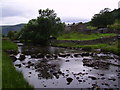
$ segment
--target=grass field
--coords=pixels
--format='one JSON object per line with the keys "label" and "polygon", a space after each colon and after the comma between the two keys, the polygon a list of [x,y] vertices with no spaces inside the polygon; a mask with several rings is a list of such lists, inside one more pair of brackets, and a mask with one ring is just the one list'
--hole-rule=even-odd
{"label": "grass field", "polygon": [[2,47],[3,45],[2,50],[3,48],[2,57],[2,88],[15,88],[13,89],[18,88],[32,88],[30,89],[34,88],[28,84],[28,83],[24,78],[21,72],[16,71],[15,67],[13,66],[12,61],[8,55],[8,54],[4,52],[4,50],[11,49],[17,50],[17,45],[16,44],[11,42],[12,41],[7,40],[3,40]]}
{"label": "grass field", "polygon": [[67,33],[62,35],[57,38],[59,40],[91,40],[98,39],[102,37],[115,36],[117,35],[112,33],[102,34],[90,34],[90,35],[78,33],[73,32],[71,33]]}

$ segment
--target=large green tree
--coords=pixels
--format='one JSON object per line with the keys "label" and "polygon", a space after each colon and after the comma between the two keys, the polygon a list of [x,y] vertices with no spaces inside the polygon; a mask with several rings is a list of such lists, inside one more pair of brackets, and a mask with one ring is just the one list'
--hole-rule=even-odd
{"label": "large green tree", "polygon": [[50,36],[57,37],[64,29],[64,25],[65,24],[61,23],[61,21],[59,17],[58,18],[55,12],[53,11],[55,10],[50,10],[48,9],[44,10],[40,9],[39,12],[39,17],[38,15],[37,19],[33,19],[29,21],[27,25],[22,29],[21,34],[21,38],[26,41],[29,41],[33,43],[46,44],[48,43]]}
{"label": "large green tree", "polygon": [[107,27],[107,25],[110,25],[114,23],[115,19],[114,15],[112,14],[114,13],[111,13],[109,8],[105,8],[104,10],[101,10],[99,14],[95,14],[92,19],[91,21],[91,25],[99,28],[103,27]]}

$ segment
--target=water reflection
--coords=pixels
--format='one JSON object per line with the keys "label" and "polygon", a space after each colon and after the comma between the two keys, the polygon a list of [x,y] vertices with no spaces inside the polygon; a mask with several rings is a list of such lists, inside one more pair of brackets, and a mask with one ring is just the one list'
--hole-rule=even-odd
{"label": "water reflection", "polygon": [[[117,64],[115,63],[119,61],[117,58],[119,58],[118,57],[114,55],[115,54],[107,55],[101,53],[101,54],[90,55],[92,54],[87,53],[89,55],[85,56],[82,56],[87,52],[84,52],[80,50],[74,50],[62,48],[52,47],[43,47],[37,46],[39,47],[29,46],[22,46],[24,47],[19,47],[18,49],[20,53],[16,56],[18,59],[18,60],[14,62],[16,69],[22,71],[24,76],[28,81],[31,84],[36,88],[47,88],[45,87],[52,88],[89,88],[93,87],[108,88],[118,88],[118,78],[120,78],[120,71],[117,66],[114,66],[110,64],[111,62]],[[20,62],[19,58],[21,54],[24,54],[25,55],[25,59],[21,61]],[[110,57],[116,57],[115,59]],[[41,54],[42,56],[42,57],[40,56]],[[100,57],[102,56],[103,58]],[[17,67],[20,66],[22,67]],[[34,53],[34,57],[33,55]],[[39,58],[38,56],[39,54]]]}

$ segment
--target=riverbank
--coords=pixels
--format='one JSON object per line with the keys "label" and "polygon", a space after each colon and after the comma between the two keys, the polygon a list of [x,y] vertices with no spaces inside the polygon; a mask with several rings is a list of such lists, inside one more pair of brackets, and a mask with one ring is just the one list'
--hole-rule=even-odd
{"label": "riverbank", "polygon": [[76,32],[69,32],[71,33],[67,33],[63,34],[56,39],[59,40],[78,40],[82,41],[89,40],[93,40],[107,37],[112,37],[118,35],[114,33],[98,33],[88,34],[84,34]]}
{"label": "riverbank", "polygon": [[9,50],[13,50],[17,51],[17,45],[16,44],[11,42],[10,40],[6,39],[5,38],[2,42],[2,51],[3,49],[2,54],[2,88],[32,88],[30,89],[34,88],[28,84],[28,83],[24,78],[21,72],[16,71],[15,67],[14,67],[11,59],[7,53],[4,51]]}
{"label": "riverbank", "polygon": [[119,54],[118,45],[118,41],[114,41],[116,42],[104,43],[103,45],[103,43],[88,45],[82,45],[74,43],[56,43],[52,44],[52,46],[61,47],[67,48],[71,48],[76,49],[81,48],[82,50],[94,52],[94,51],[103,52],[110,52],[115,54]]}
{"label": "riverbank", "polygon": [[115,54],[119,54],[120,53],[118,49],[118,44],[119,46],[118,41],[117,34],[111,33],[105,33],[101,34],[103,33],[99,34],[101,33],[97,34],[98,33],[94,34],[84,34],[72,32],[71,33],[67,33],[62,35],[57,38],[57,40],[55,40],[52,42],[52,46],[60,47],[69,48],[75,48],[73,49],[81,48],[83,50],[88,51],[92,51],[90,52],[96,51],[97,48],[97,51],[102,52],[110,52]]}

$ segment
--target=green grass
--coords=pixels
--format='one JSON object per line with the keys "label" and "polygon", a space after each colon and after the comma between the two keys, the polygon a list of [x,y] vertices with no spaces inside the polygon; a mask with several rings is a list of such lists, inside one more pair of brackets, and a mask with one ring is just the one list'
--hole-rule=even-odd
{"label": "green grass", "polygon": [[2,49],[5,50],[12,49],[13,50],[17,50],[17,45],[9,40],[8,39],[4,39],[3,41],[2,39]]}
{"label": "green grass", "polygon": [[111,25],[106,26],[109,28],[115,29],[119,29],[120,27],[120,20],[115,20],[115,23]]}
{"label": "green grass", "polygon": [[73,32],[71,33],[64,34],[58,37],[57,39],[60,40],[82,40],[80,41],[85,40],[91,40],[98,39],[102,37],[115,36],[117,35],[112,33],[102,34],[90,34],[90,35],[78,33]]}
{"label": "green grass", "polygon": [[2,52],[0,50],[0,90],[2,87]]}
{"label": "green grass", "polygon": [[[28,83],[24,78],[21,72],[16,71],[15,67],[13,65],[12,61],[8,55],[8,54],[3,51],[2,54],[2,88],[15,88],[13,89],[18,88],[32,88],[30,89],[34,88],[28,84]],[[16,44],[11,42],[12,41],[7,40],[3,40],[2,46],[3,50],[12,49],[16,50],[17,49],[17,45]]]}
{"label": "green grass", "polygon": [[55,46],[66,47],[70,47],[81,48],[92,51],[95,49],[102,49],[102,51],[107,52],[116,53],[114,54],[119,54],[118,47],[118,42],[110,42],[112,43],[105,44],[101,44],[87,45],[82,45],[71,43],[61,43],[55,44]]}
{"label": "green grass", "polygon": [[2,39],[0,34],[0,90],[2,87]]}

